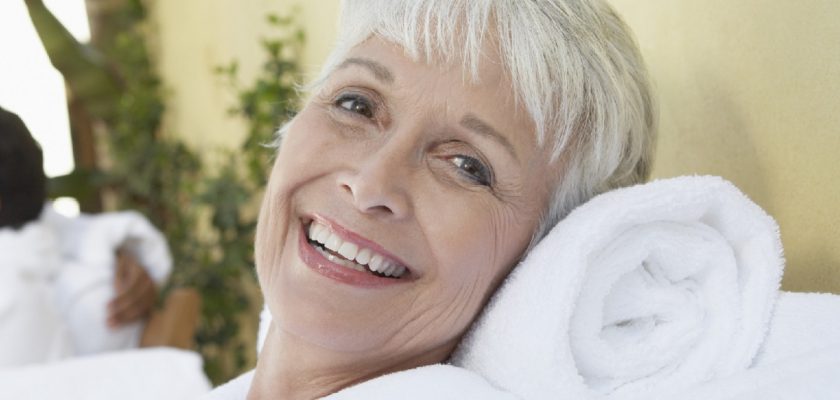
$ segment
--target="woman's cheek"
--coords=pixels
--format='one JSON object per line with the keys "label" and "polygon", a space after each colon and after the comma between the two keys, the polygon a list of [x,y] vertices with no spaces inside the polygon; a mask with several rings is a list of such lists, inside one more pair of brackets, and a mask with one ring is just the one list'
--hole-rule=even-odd
{"label": "woman's cheek", "polygon": [[294,171],[297,170],[294,150],[295,144],[294,135],[287,134],[279,148],[264,196],[259,215],[255,241],[255,260],[258,274],[263,288],[271,287],[271,282],[275,280],[273,276],[278,269],[283,252],[284,245],[287,241],[287,237],[292,211],[292,196],[295,183],[290,178],[294,176]]}
{"label": "woman's cheek", "polygon": [[283,210],[288,209],[286,200],[277,195],[276,190],[275,174],[273,174],[270,183],[263,200],[258,220],[255,244],[255,259],[257,271],[262,287],[269,287],[273,279],[272,274],[282,255],[282,246],[285,240],[285,232],[288,225],[288,217],[284,215]]}

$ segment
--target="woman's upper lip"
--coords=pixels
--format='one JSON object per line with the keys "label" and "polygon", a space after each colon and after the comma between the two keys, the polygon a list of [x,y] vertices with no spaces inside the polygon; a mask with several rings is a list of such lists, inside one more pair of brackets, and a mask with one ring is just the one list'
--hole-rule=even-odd
{"label": "woman's upper lip", "polygon": [[411,274],[417,273],[415,269],[403,260],[393,254],[377,243],[349,229],[332,219],[320,214],[314,213],[309,216],[309,220],[315,220],[328,227],[343,240],[351,242],[361,247],[367,248],[379,254],[393,262],[406,268],[407,272]]}

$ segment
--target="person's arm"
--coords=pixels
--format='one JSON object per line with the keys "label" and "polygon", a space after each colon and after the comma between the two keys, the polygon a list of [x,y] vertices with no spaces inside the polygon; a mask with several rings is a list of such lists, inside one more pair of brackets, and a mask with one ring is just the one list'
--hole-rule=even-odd
{"label": "person's arm", "polygon": [[115,296],[108,304],[108,317],[107,322],[110,327],[118,327],[147,317],[154,306],[157,295],[157,287],[148,272],[131,252],[123,250],[118,250],[116,272],[114,282]]}

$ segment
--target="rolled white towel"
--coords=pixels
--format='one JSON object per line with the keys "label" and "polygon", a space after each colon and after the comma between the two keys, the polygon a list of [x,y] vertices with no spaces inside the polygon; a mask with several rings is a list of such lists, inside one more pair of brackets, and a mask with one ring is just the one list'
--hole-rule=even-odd
{"label": "rolled white towel", "polygon": [[731,184],[718,177],[680,177],[613,191],[592,199],[565,218],[541,241],[498,290],[453,357],[453,363],[480,374],[496,386],[528,399],[581,398],[647,398],[741,371],[751,364],[766,334],[783,269],[782,250],[775,221]]}

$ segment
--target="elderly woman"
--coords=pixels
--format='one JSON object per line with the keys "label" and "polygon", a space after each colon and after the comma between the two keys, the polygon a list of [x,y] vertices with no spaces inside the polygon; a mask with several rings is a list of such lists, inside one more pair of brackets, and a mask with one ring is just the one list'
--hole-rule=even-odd
{"label": "elderly woman", "polygon": [[238,384],[249,398],[309,399],[324,396],[383,374],[446,361],[491,294],[532,245],[572,209],[599,192],[643,181],[648,176],[655,121],[645,70],[628,28],[605,2],[597,0],[565,0],[525,1],[345,0],[338,42],[302,111],[280,132],[282,139],[262,206],[256,240],[257,271],[266,303],[274,318],[254,373]]}

